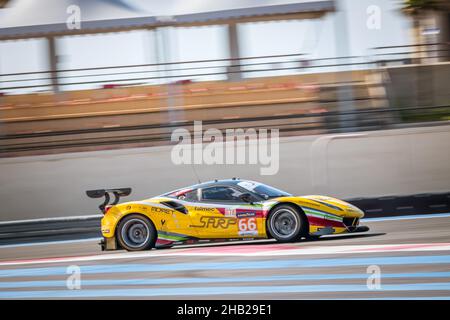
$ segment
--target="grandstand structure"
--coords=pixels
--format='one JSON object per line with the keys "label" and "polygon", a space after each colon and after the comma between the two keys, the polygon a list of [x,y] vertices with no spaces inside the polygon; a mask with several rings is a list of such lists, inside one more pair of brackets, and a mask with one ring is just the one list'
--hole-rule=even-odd
{"label": "grandstand structure", "polygon": [[[228,45],[229,51],[228,56],[231,60],[240,62],[238,34],[236,24],[242,22],[247,22],[319,18],[328,12],[333,12],[336,8],[334,0],[287,0],[265,1],[252,0],[242,1],[202,1],[186,5],[184,1],[175,0],[167,1],[151,1],[151,9],[146,10],[140,7],[131,5],[134,2],[117,0],[102,1],[88,0],[43,0],[38,2],[30,0],[16,0],[10,2],[10,7],[0,11],[0,41],[45,38],[48,46],[47,55],[52,88],[56,92],[60,90],[57,61],[58,57],[58,49],[55,38],[65,36],[99,34],[137,30],[163,30],[167,27],[200,26],[221,24],[227,26]],[[70,13],[74,5],[79,8],[79,28],[68,26]],[[240,78],[239,68],[228,75],[235,80]],[[165,33],[161,31],[161,37],[168,38]],[[164,47],[168,39],[164,39],[161,43]],[[169,49],[165,48],[166,55]]]}
{"label": "grandstand structure", "polygon": [[[341,57],[312,61],[302,60],[302,53],[273,56],[241,57],[236,24],[244,22],[309,19],[316,19],[338,11],[338,0],[202,1],[186,6],[183,0],[152,1],[152,10],[132,5],[134,1],[54,0],[12,0],[0,13],[0,41],[46,38],[49,70],[8,75],[36,79],[31,85],[24,81],[3,81],[0,88],[0,114],[1,130],[0,155],[22,155],[116,147],[144,146],[165,143],[170,140],[170,130],[175,127],[191,127],[194,120],[203,120],[205,131],[209,127],[224,129],[231,127],[279,127],[283,135],[316,134],[333,131],[351,131],[355,128],[368,128],[384,126],[392,122],[395,114],[388,109],[382,75],[375,62],[362,61],[355,57],[346,56],[345,21],[338,20],[336,36],[342,38],[336,40]],[[55,42],[57,37],[122,32],[134,30],[163,30],[169,27],[219,25],[227,25],[228,58],[220,60],[161,62],[153,64],[60,70],[57,62],[58,48]],[[268,70],[304,70],[300,74],[281,76],[246,78],[242,76],[248,66],[255,67],[251,72],[264,72]],[[80,29],[67,27],[67,8],[75,3],[81,10]],[[191,69],[195,71],[196,80],[215,73],[224,74],[224,81],[191,81],[188,76]],[[96,71],[117,75],[114,79],[95,80]],[[87,85],[86,89],[66,90],[66,85]],[[149,79],[164,79],[166,84],[148,85]],[[68,72],[75,75],[75,83],[63,78]],[[181,76],[171,75],[174,70],[187,71]],[[120,78],[122,74],[134,75],[131,82],[129,77]],[[23,94],[21,88],[36,92]],[[225,67],[217,73],[217,64]],[[318,68],[322,72],[308,72]]]}

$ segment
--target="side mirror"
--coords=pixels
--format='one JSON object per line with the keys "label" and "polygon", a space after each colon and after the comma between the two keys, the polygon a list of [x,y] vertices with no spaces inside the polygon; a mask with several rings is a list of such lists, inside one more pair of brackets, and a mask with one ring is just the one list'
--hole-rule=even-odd
{"label": "side mirror", "polygon": [[248,193],[243,193],[245,194],[240,195],[240,199],[245,202],[249,203],[253,203],[253,199],[252,195]]}

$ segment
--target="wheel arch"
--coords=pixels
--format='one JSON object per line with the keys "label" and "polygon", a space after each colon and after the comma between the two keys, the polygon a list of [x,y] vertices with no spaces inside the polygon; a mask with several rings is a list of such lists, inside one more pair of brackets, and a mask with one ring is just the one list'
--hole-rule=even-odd
{"label": "wheel arch", "polygon": [[278,207],[282,205],[290,205],[296,208],[299,212],[304,218],[307,224],[306,229],[309,235],[310,226],[309,224],[309,220],[305,212],[301,206],[293,202],[289,201],[282,201],[280,202],[279,202],[272,207],[270,209],[267,215],[265,224],[266,232],[268,238],[272,238],[269,232],[268,231],[268,226],[267,226],[269,219],[268,219],[271,213]]}
{"label": "wheel arch", "polygon": [[148,220],[152,223],[153,227],[155,227],[155,230],[157,230],[156,225],[152,218],[148,215],[145,214],[141,212],[126,212],[128,213],[124,214],[117,220],[115,228],[115,234],[117,231],[117,227],[123,219],[131,215],[138,215]]}
{"label": "wheel arch", "polygon": [[155,223],[152,219],[152,218],[145,214],[140,212],[126,212],[128,213],[122,215],[117,221],[115,225],[114,236],[115,241],[117,246],[120,247],[120,242],[119,244],[117,232],[118,232],[118,227],[122,220],[127,217],[131,215],[138,215],[146,219],[152,224],[156,231],[155,242],[157,241],[159,233]]}

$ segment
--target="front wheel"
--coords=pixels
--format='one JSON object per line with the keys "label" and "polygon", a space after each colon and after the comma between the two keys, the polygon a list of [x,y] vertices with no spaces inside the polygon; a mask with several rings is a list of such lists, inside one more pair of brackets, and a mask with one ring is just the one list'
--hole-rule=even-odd
{"label": "front wheel", "polygon": [[307,224],[305,216],[296,208],[294,206],[286,204],[287,205],[281,205],[275,208],[270,214],[267,221],[267,228],[270,235],[275,239],[280,242],[291,242],[295,241],[299,239],[306,234]]}
{"label": "front wheel", "polygon": [[138,214],[132,214],[123,218],[120,222],[117,228],[117,238],[119,243],[121,247],[129,251],[138,251],[148,249],[154,246],[156,238],[156,230],[154,226],[150,220]]}

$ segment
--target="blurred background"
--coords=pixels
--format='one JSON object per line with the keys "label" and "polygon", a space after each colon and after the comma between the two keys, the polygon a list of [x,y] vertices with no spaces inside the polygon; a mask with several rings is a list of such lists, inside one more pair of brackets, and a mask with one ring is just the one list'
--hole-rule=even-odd
{"label": "blurred background", "polygon": [[[303,134],[351,131],[386,127],[393,124],[449,120],[449,92],[448,88],[450,23],[448,1],[339,0],[333,1],[189,1],[49,0],[41,1],[2,1],[0,12],[0,94],[2,130],[2,154],[29,154],[53,152],[57,149],[83,150],[98,143],[99,133],[85,130],[102,128],[101,144],[111,146],[157,143],[168,140],[167,130],[162,129],[194,120],[213,121],[216,127],[228,127],[228,118],[245,117],[237,127],[255,127],[261,124],[259,117],[272,116],[272,120],[262,119],[263,123],[279,127],[283,134]],[[69,130],[77,135],[56,137],[57,132]],[[140,134],[126,129],[131,126],[139,126]],[[120,134],[114,128],[122,126]]]}
{"label": "blurred background", "polygon": [[[450,0],[25,0],[0,0],[0,279],[0,299],[29,298],[151,298],[178,297],[214,299],[336,299],[450,299],[450,108]],[[85,190],[130,187],[133,193],[121,201],[141,200],[202,181],[234,177],[259,181],[296,195],[325,194],[350,202],[365,212],[363,223],[371,228],[369,233],[326,237],[279,245],[268,240],[230,245],[150,251],[141,255],[100,252],[100,199],[87,198]],[[203,121],[203,129],[280,129],[279,149],[270,154],[278,170],[272,175],[260,174],[266,163],[244,164],[173,164],[171,133],[177,128],[193,129],[194,121]],[[64,265],[81,266],[83,290],[67,290],[73,274]],[[368,281],[379,273],[382,290],[371,287]],[[235,151],[234,146],[225,145],[226,151]],[[235,154],[247,152],[244,145]]]}
{"label": "blurred background", "polygon": [[[76,214],[86,188],[128,184],[137,188],[136,197],[152,195],[195,182],[196,178],[189,166],[175,167],[169,160],[170,149],[133,149],[137,147],[168,147],[172,130],[182,127],[192,130],[193,120],[203,120],[203,128],[278,128],[281,136],[298,139],[282,145],[279,175],[260,178],[258,168],[201,166],[198,170],[201,179],[240,176],[271,183],[295,193],[323,193],[345,197],[449,191],[450,185],[449,169],[450,71],[450,1],[404,0],[229,0],[225,1],[63,0],[2,0],[0,5],[0,151],[3,189],[0,194],[7,209],[2,218],[31,215],[26,204],[17,202],[17,194],[25,192],[47,205],[38,216]],[[311,148],[319,137],[345,133],[352,139],[330,145],[330,149]],[[44,201],[56,197],[62,198],[59,205]],[[350,135],[369,131],[373,133],[357,136]],[[96,207],[82,207],[82,213]],[[292,170],[300,173],[294,179]],[[393,135],[391,129],[402,130]]]}

